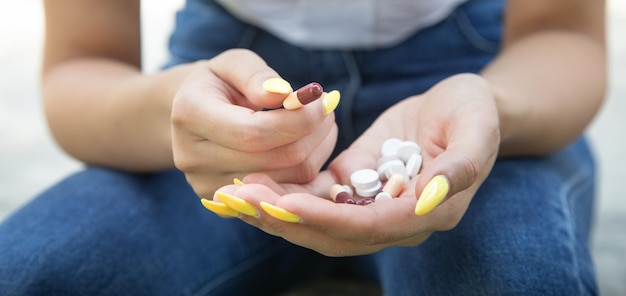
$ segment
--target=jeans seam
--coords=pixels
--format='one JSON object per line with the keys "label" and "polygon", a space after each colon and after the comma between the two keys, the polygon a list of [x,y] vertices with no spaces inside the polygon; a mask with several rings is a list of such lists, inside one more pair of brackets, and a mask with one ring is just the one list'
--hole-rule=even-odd
{"label": "jeans seam", "polygon": [[240,40],[237,46],[239,48],[243,48],[250,49],[252,46],[259,33],[259,29],[257,27],[253,26],[248,26],[248,27],[242,35]]}
{"label": "jeans seam", "polygon": [[475,48],[482,51],[489,53],[496,53],[498,49],[498,44],[485,38],[477,31],[467,15],[462,9],[458,9],[451,15],[461,33],[468,42]]}
{"label": "jeans seam", "polygon": [[342,95],[342,107],[340,115],[342,119],[342,126],[345,133],[345,137],[351,141],[353,141],[356,137],[352,119],[353,115],[354,100],[358,91],[361,87],[362,83],[361,75],[359,67],[353,52],[343,52],[342,56],[349,78],[348,83]]}
{"label": "jeans seam", "polygon": [[584,295],[584,285],[581,280],[581,273],[580,266],[576,252],[574,243],[576,239],[574,230],[576,221],[572,218],[572,212],[568,200],[568,196],[576,186],[589,177],[589,173],[583,169],[579,169],[573,176],[566,181],[560,192],[560,200],[563,206],[565,216],[570,223],[565,224],[569,240],[570,243],[568,245],[574,267],[576,273],[577,287],[579,295]]}

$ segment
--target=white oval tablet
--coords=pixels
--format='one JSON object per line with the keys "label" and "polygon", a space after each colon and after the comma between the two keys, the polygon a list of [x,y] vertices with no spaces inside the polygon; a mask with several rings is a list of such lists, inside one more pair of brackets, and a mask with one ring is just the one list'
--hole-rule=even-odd
{"label": "white oval tablet", "polygon": [[379,180],[378,182],[375,186],[368,188],[356,188],[356,195],[360,196],[361,197],[373,197],[377,195],[380,191],[382,187],[382,184]]}
{"label": "white oval tablet", "polygon": [[409,159],[407,162],[406,167],[407,174],[408,174],[410,178],[415,177],[418,173],[421,167],[422,163],[422,156],[419,154],[413,154]]}

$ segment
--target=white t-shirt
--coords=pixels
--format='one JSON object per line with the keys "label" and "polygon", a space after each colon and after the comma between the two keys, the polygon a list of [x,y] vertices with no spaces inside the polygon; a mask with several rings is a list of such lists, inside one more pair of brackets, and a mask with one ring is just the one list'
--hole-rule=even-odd
{"label": "white t-shirt", "polygon": [[273,34],[290,43],[307,48],[329,48],[333,49],[350,48],[375,48],[394,44],[402,41],[419,30],[442,20],[461,3],[468,0],[215,0],[232,14],[244,21],[257,26]]}

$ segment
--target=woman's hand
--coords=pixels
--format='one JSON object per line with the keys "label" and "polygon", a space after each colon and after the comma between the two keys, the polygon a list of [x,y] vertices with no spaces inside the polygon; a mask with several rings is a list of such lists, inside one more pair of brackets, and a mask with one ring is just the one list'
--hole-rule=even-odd
{"label": "woman's hand", "polygon": [[[279,184],[264,175],[254,174],[244,178],[245,186],[225,186],[219,190],[217,199],[238,212],[243,220],[271,234],[280,236],[294,243],[330,256],[344,256],[371,253],[390,246],[412,246],[421,243],[434,231],[447,230],[455,227],[463,215],[476,191],[490,172],[498,152],[499,140],[498,112],[490,89],[480,76],[465,74],[446,79],[422,95],[409,98],[386,111],[377,120],[352,146],[341,154],[331,164],[328,171],[323,172],[307,185]],[[327,190],[333,183],[348,184],[351,173],[359,169],[375,168],[382,143],[391,137],[415,141],[422,147],[423,167],[419,175],[408,184],[398,198],[362,206],[346,204],[336,204],[329,200]],[[449,192],[445,201],[428,214],[421,216],[415,214],[416,201],[429,181],[436,175],[444,175],[449,181]]]}
{"label": "woman's hand", "polygon": [[188,77],[174,98],[171,115],[173,151],[175,166],[186,174],[186,178],[199,196],[203,198],[211,198],[218,187],[230,182],[236,177],[242,177],[253,172],[263,172],[278,182],[304,183],[312,181],[333,150],[337,135],[337,129],[332,112],[327,115],[321,99],[296,110],[281,109],[262,111],[280,107],[287,94],[271,93],[264,90],[261,84],[268,79],[280,77],[259,57],[248,50],[230,50],[204,63],[207,67],[202,67]]}

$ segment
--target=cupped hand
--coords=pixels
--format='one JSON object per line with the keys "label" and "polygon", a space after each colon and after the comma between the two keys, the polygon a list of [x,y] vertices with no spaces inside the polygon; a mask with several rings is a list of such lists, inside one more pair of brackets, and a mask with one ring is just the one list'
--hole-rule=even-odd
{"label": "cupped hand", "polygon": [[263,172],[278,182],[305,183],[313,179],[332,152],[336,141],[337,131],[333,113],[327,114],[320,99],[297,110],[275,109],[280,106],[288,94],[265,91],[262,86],[267,79],[280,77],[260,57],[250,51],[238,49],[227,51],[206,62],[186,79],[174,98],[171,115],[173,156],[176,167],[184,172],[188,181],[201,198],[211,198],[215,190],[224,184],[253,172]]}
{"label": "cupped hand", "polygon": [[[316,179],[305,185],[279,184],[266,175],[254,174],[246,177],[244,186],[229,185],[219,189],[218,200],[234,210],[246,222],[274,235],[329,256],[344,256],[371,253],[390,246],[414,246],[424,241],[435,231],[448,230],[456,226],[462,217],[475,193],[489,173],[497,156],[499,141],[498,113],[492,93],[484,80],[476,75],[464,74],[448,78],[421,95],[409,98],[387,110],[375,122],[358,140],[332,162],[328,170],[320,173]],[[334,183],[349,184],[350,173],[363,168],[375,168],[382,143],[392,137],[417,142],[422,148],[423,166],[419,175],[411,180],[397,198],[361,206],[346,204],[337,204],[328,199],[327,189]],[[448,181],[449,189],[446,199],[429,213],[419,216],[415,214],[416,203],[428,181],[439,175],[444,175]]]}

